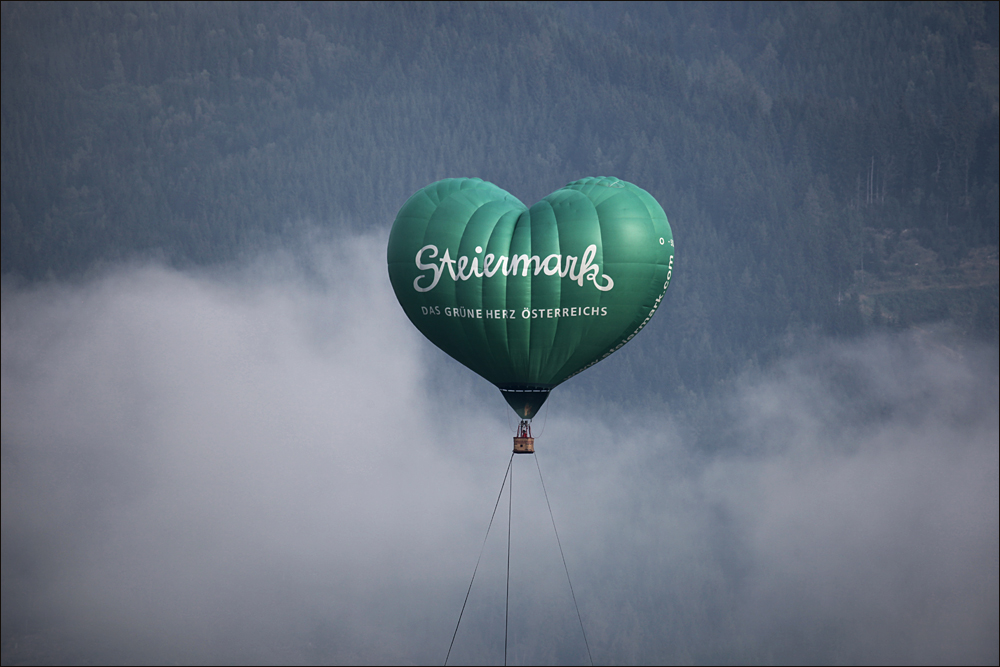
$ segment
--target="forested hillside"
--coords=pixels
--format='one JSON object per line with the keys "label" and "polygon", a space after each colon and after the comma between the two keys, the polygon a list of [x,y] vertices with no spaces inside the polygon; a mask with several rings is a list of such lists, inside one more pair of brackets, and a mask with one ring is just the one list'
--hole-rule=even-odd
{"label": "forested hillside", "polygon": [[615,175],[646,188],[661,202],[675,230],[678,269],[660,317],[670,321],[637,338],[622,374],[663,398],[698,395],[744,369],[763,364],[803,331],[847,336],[871,328],[950,320],[964,333],[996,343],[998,328],[998,3],[562,3],[558,4],[314,3],[8,3],[2,9],[2,272],[21,280],[74,279],[121,260],[154,256],[179,267],[219,263],[283,242],[307,224],[349,231],[386,228],[410,193],[440,177],[477,176],[495,183],[530,204],[571,180],[590,175]]}

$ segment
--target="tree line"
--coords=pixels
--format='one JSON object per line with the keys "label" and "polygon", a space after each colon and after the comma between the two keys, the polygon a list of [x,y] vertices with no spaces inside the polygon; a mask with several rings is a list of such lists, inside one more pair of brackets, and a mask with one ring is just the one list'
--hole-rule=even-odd
{"label": "tree line", "polygon": [[[280,242],[303,223],[354,229],[385,228],[408,196],[434,179],[475,175],[502,186],[529,205],[567,182],[589,175],[615,175],[649,190],[667,210],[677,241],[677,271],[663,311],[670,324],[649,327],[615,369],[619,384],[643,385],[656,397],[696,396],[777,354],[798,331],[850,335],[878,326],[904,326],[922,318],[959,317],[969,333],[997,342],[996,272],[986,285],[961,283],[971,259],[995,257],[998,238],[997,4],[993,3],[531,3],[56,3],[3,3],[2,49],[2,272],[29,281],[77,277],[120,260],[153,255],[177,266],[213,264]],[[911,292],[947,288],[961,292],[958,298],[913,299]],[[915,277],[911,253],[929,251],[932,269]]]}

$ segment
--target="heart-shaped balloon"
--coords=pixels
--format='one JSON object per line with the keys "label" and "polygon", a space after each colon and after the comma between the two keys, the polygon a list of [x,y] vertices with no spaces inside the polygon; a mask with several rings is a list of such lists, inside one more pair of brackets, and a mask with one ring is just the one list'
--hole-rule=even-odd
{"label": "heart-shaped balloon", "polygon": [[529,208],[501,188],[477,178],[444,179],[419,190],[401,208],[390,232],[387,255],[390,280],[401,306],[415,326],[439,348],[498,387],[514,410],[525,420],[533,417],[553,387],[610,355],[642,329],[659,306],[672,275],[674,248],[671,230],[663,209],[647,191],[616,178],[598,177],[574,181]]}

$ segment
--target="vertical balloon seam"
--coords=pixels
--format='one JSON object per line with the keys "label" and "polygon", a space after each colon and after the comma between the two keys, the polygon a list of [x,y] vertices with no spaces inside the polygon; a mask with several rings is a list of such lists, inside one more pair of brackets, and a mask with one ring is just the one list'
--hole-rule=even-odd
{"label": "vertical balloon seam", "polygon": [[[488,226],[491,234],[496,224],[496,219],[489,210],[492,204],[502,204],[504,200],[495,187],[490,189],[476,188],[485,200],[479,204],[475,211],[469,216],[456,255],[462,255],[462,248],[474,244],[478,248],[489,241],[477,242],[472,236],[484,237],[483,227]],[[475,345],[478,349],[485,347],[489,359],[473,356],[479,370],[474,369],[480,375],[487,379],[487,373],[492,376],[503,365],[497,358],[489,341],[486,318],[475,318],[470,321],[462,320],[462,326],[470,342],[477,339],[487,345]],[[470,279],[473,304],[480,312],[485,307],[484,296],[485,284],[481,275]],[[471,252],[465,254],[474,256],[478,254],[473,247]],[[485,234],[487,240],[489,234]]]}
{"label": "vertical balloon seam", "polygon": [[[540,365],[537,360],[538,356],[532,354],[532,343],[538,327],[533,319],[528,318],[528,334],[526,338],[528,342],[528,377],[535,380],[540,380]],[[534,235],[536,227],[533,211],[542,202],[538,202],[530,207],[528,219],[528,246],[526,254],[530,257],[535,254],[535,240]],[[528,304],[529,310],[535,306],[534,275],[529,271],[527,277],[530,285],[528,293],[529,297]]]}
{"label": "vertical balloon seam", "polygon": [[[653,253],[653,261],[648,264],[651,271],[650,287],[638,296],[639,302],[636,309],[639,313],[626,329],[624,337],[615,343],[615,347],[626,342],[644,328],[650,318],[650,313],[662,289],[657,287],[658,283],[656,267],[660,265],[655,253]],[[650,228],[650,240],[656,237],[656,230],[655,217],[639,192],[642,189],[630,184],[629,191],[631,195],[642,207],[647,214]],[[652,296],[655,291],[656,296]]]}
{"label": "vertical balloon seam", "polygon": [[[483,248],[482,260],[485,264],[486,249],[488,246],[488,241],[497,225],[500,215],[491,210],[490,214],[485,222],[488,226],[488,231],[484,231],[481,237],[481,245],[476,245]],[[494,348],[492,344],[489,344],[489,338],[490,334],[488,326],[488,320],[484,319],[482,321],[483,336],[487,343],[487,348],[490,352],[492,367],[491,374],[495,374],[497,370],[503,366],[501,359],[496,356],[495,351],[499,348]],[[482,308],[485,310],[487,305],[486,300],[486,284],[485,277],[478,278],[479,286],[479,300]],[[502,200],[495,203],[502,205]],[[483,270],[482,266],[479,270]]]}
{"label": "vertical balloon seam", "polygon": [[[655,297],[651,298],[651,291],[656,290],[656,268],[658,264],[655,251],[651,262],[647,263],[651,274],[648,288],[637,296],[636,310],[638,313],[626,330],[625,341],[636,334],[644,327],[644,322],[648,322],[647,317],[655,301]],[[648,225],[646,231],[651,242],[656,233],[654,218],[643,201],[641,196],[630,188],[626,188],[630,198],[637,203],[646,214]],[[633,265],[638,268],[639,263]]]}
{"label": "vertical balloon seam", "polygon": [[[436,189],[439,199],[437,206],[429,219],[425,232],[425,246],[427,242],[427,235],[436,221],[439,221],[440,227],[445,230],[446,234],[450,231],[447,217],[449,200],[453,200],[455,194],[462,191],[463,179],[446,179],[440,183],[446,187]],[[470,369],[474,368],[461,335],[465,334],[461,329],[441,328],[438,334],[441,342],[433,341],[437,346],[462,364]],[[440,282],[435,289],[439,290],[437,296],[440,297],[442,292],[450,292],[451,301],[457,303],[460,285],[458,281]],[[449,353],[448,348],[456,350],[457,354]],[[442,190],[447,190],[446,196],[440,196]],[[459,234],[459,243],[462,238]]]}
{"label": "vertical balloon seam", "polygon": [[[596,226],[600,231],[600,218],[590,197],[579,189],[570,187],[570,184],[558,191],[572,193],[573,198],[579,200],[581,204],[585,203],[589,206],[594,218]],[[577,363],[578,354],[570,354],[554,372],[550,380],[556,383],[561,383],[567,374],[566,367]],[[595,322],[590,319],[584,319],[583,329],[579,329],[578,341],[586,340],[588,334]],[[556,338],[558,338],[559,330],[557,325]],[[559,326],[562,326],[563,320],[560,320]],[[582,353],[578,356],[588,356]]]}
{"label": "vertical balloon seam", "polygon": [[[528,356],[529,378],[536,380],[541,379],[542,366],[540,362],[540,356],[534,349],[533,343],[536,335],[542,334],[541,323],[528,318]],[[536,216],[535,211],[541,202],[537,202],[529,210],[529,227],[527,256],[534,256],[536,252],[536,245],[535,233],[539,226],[536,222]],[[529,269],[527,277],[530,286],[528,292],[529,296],[528,309],[535,307],[536,301],[534,274]]]}
{"label": "vertical balloon seam", "polygon": [[[515,343],[510,359],[511,377],[504,380],[506,384],[519,374],[523,375],[530,372],[530,362],[527,349],[522,350],[517,341],[530,340],[530,321],[522,322],[523,318],[518,318],[515,312],[515,317],[508,322],[508,334]],[[530,236],[530,209],[524,208],[514,220],[507,246],[508,257],[512,260],[515,253],[515,239],[519,239],[524,234],[523,230],[527,229]],[[505,297],[507,303],[517,303],[519,281],[510,279],[515,277],[512,269],[506,282]],[[527,336],[517,335],[525,326],[529,327]],[[515,335],[510,336],[512,328]]]}
{"label": "vertical balloon seam", "polygon": [[[506,198],[496,197],[495,185],[493,189],[476,188],[484,199],[468,217],[468,221],[463,230],[455,256],[462,255],[462,248],[472,245],[480,247],[484,244],[488,247],[488,239],[495,229],[498,218],[494,217],[488,209],[493,204],[502,204]],[[460,326],[469,344],[479,340],[487,345],[473,345],[480,349],[485,347],[488,358],[481,358],[470,354],[470,359],[477,365],[473,370],[486,379],[504,367],[503,363],[497,359],[490,341],[486,318],[475,318],[470,321],[462,319]],[[462,291],[470,294],[474,301],[471,305],[481,310],[485,307],[485,284],[481,275],[470,280],[469,288]],[[485,226],[489,226],[489,232],[485,234],[486,239],[479,243],[474,237],[483,237]],[[466,256],[478,254],[466,252]]]}
{"label": "vertical balloon seam", "polygon": [[[425,222],[421,247],[427,246],[428,238],[435,217],[443,216],[444,203],[456,193],[461,191],[463,183],[474,179],[444,179],[433,184],[434,195],[437,199],[434,210]],[[455,336],[455,332],[447,328],[442,328],[437,330],[435,338],[428,337],[434,345],[461,364],[478,373],[473,367],[464,346],[455,344],[463,342]],[[437,289],[447,291],[451,287],[452,301],[457,301],[458,284],[453,281],[438,285]],[[455,353],[449,351],[449,347],[453,349]],[[442,197],[443,191],[448,193]],[[437,297],[441,295],[439,290]]]}
{"label": "vertical balloon seam", "polygon": [[[488,324],[489,320],[484,318],[475,322],[476,328],[480,332],[490,358],[491,374],[495,376],[496,371],[503,368],[503,362],[496,357],[491,341]],[[490,238],[496,228],[499,218],[490,212],[488,218],[484,212],[486,219],[483,223],[489,224],[489,231],[481,245],[477,243],[478,247],[488,248]],[[476,277],[478,287],[475,291],[478,298],[477,307],[485,309],[486,284],[482,277]],[[483,204],[473,215],[470,219],[470,223],[476,216],[480,211],[494,203],[503,203],[502,199],[493,198]],[[470,224],[466,226],[466,233],[477,230]],[[484,232],[480,232],[481,237]]]}
{"label": "vertical balloon seam", "polygon": [[[480,337],[480,330],[481,322],[460,317],[458,324],[458,330],[463,338],[463,346],[467,351],[471,363],[475,364],[473,370],[481,375],[486,361],[477,355],[471,353],[471,350],[481,346],[476,345],[476,339]],[[466,308],[474,309],[477,305],[475,283],[477,278],[473,277],[466,281],[455,281],[456,287],[456,303],[463,303]],[[478,212],[482,210],[482,203],[475,202],[473,211],[464,217],[467,221],[462,229],[455,252],[456,258],[462,255],[463,249],[467,244],[467,239],[471,238],[476,231],[472,223]],[[481,300],[481,292],[478,295]]]}
{"label": "vertical balloon seam", "polygon": [[[555,227],[556,231],[556,246],[554,253],[559,255],[561,263],[565,261],[563,258],[562,235],[559,224],[559,217],[555,210],[555,206],[550,202],[550,206],[553,210],[553,215],[556,221]],[[565,328],[564,319],[560,318],[556,323],[555,329],[552,332],[552,340],[550,344],[550,358],[556,355],[555,342],[560,339],[560,334]],[[560,276],[558,282],[557,296],[556,303],[558,304],[562,303],[563,282],[569,278]],[[550,382],[558,380],[559,372],[562,365],[567,362],[564,358],[562,364],[558,367],[552,369],[549,373],[547,379]],[[563,192],[563,188],[545,198],[548,200]],[[572,354],[570,353],[566,355],[567,359]]]}
{"label": "vertical balloon seam", "polygon": [[[594,259],[599,262],[599,266],[605,266],[605,257],[604,253],[605,247],[604,232],[603,225],[600,224],[601,219],[598,211],[600,247],[599,252],[599,256]],[[603,309],[605,299],[610,297],[609,292],[602,292],[599,298],[599,304]],[[597,208],[597,204],[595,202],[595,212]]]}
{"label": "vertical balloon seam", "polygon": [[[546,382],[556,378],[552,375],[552,358],[558,356],[555,346],[563,319],[561,318],[555,321],[555,326],[548,329],[549,339],[543,365]],[[554,221],[553,228],[555,232],[554,237],[555,246],[545,254],[555,254],[560,255],[560,262],[562,253],[561,246],[561,240],[558,223],[558,216],[552,203],[547,196],[543,201],[547,202]],[[556,286],[554,292],[556,305],[562,304],[562,288],[563,279],[557,274],[550,277]]]}
{"label": "vertical balloon seam", "polygon": [[[512,362],[510,343],[512,336],[511,328],[517,325],[516,320],[510,319],[505,316],[503,329],[504,335],[504,343],[508,362],[504,374],[512,372],[511,366]],[[506,314],[506,306],[510,303],[509,294],[509,283],[508,276],[499,270],[496,275],[498,274],[503,283],[503,306]],[[498,236],[498,241],[502,246],[506,241],[506,247],[502,256],[510,256],[511,243],[513,236],[513,228],[511,233]],[[515,227],[519,218],[523,213],[522,210],[515,215],[512,225]],[[494,228],[494,235],[501,231],[500,220]],[[501,219],[511,214],[508,210]]]}
{"label": "vertical balloon seam", "polygon": [[[580,179],[568,184],[561,189],[572,192],[580,197],[581,203],[585,202],[593,214],[598,235],[601,231],[601,222],[590,194],[593,184],[586,179]],[[574,362],[575,355],[567,359],[561,367],[557,369],[552,378],[553,383],[559,384],[567,378],[565,367]],[[591,329],[594,323],[590,320],[585,320],[584,329],[580,339],[585,341],[586,335]],[[601,239],[599,252],[603,253],[603,239]],[[599,265],[603,266],[602,259],[594,257]],[[598,293],[598,308],[602,295]]]}
{"label": "vertical balloon seam", "polygon": [[[650,321],[669,284],[665,287],[661,286],[658,277],[656,267],[663,266],[654,256],[654,261],[651,266],[655,280],[650,283],[651,287],[642,296],[643,301],[639,304],[645,315],[635,319],[629,326],[627,333],[621,344],[625,343],[645,328]],[[672,241],[673,237],[666,213],[653,196],[638,186],[629,184],[635,195],[649,216],[654,238],[656,237],[656,222],[662,212],[663,223],[667,226],[664,235],[669,235]],[[655,211],[650,208],[650,201],[657,206]],[[670,250],[668,257],[672,257],[674,253]],[[669,267],[669,258],[667,264],[664,268]]]}
{"label": "vertical balloon seam", "polygon": [[[610,339],[604,346],[598,358],[602,359],[614,352],[621,339],[616,336]],[[624,195],[627,190],[608,194],[601,197],[599,203],[594,203],[595,212],[599,205],[603,205],[607,203],[612,199]],[[606,261],[603,225],[601,228],[601,265],[605,267]],[[594,185],[611,188],[612,186],[604,182],[612,179],[608,177],[603,177]],[[612,298],[610,292],[602,292],[601,297],[601,301]],[[620,182],[616,178],[613,182]],[[600,221],[600,215],[598,212],[598,218]]]}
{"label": "vertical balloon seam", "polygon": [[[642,314],[632,319],[622,335],[613,337],[605,347],[605,351],[601,358],[605,358],[619,349],[623,343],[632,333],[637,322],[641,322],[646,314]],[[627,188],[622,188],[622,192],[615,193],[604,197],[600,200],[600,205],[613,205],[611,200],[624,196],[634,199],[639,198]],[[604,180],[610,180],[606,178],[597,184],[610,188],[614,186],[602,182]],[[602,263],[606,261],[606,255],[602,254]],[[603,250],[603,228],[602,226],[602,252]],[[606,297],[602,294],[602,300]],[[637,306],[642,307],[640,302]]]}

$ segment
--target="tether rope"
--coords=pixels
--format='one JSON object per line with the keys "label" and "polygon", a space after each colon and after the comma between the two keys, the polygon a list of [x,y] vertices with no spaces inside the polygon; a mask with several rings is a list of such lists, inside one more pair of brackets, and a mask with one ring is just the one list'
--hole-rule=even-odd
{"label": "tether rope", "polygon": [[537,453],[534,457],[542,486],[553,527],[559,548],[574,604],[587,650],[590,663],[593,667],[593,661],[592,656],[579,609],[571,581],[566,561],[558,534],[551,507],[538,461]]}
{"label": "tether rope", "polygon": [[505,632],[504,655],[504,665],[507,666],[508,627],[509,615],[509,586],[510,564],[511,531],[512,499],[513,471],[511,464],[508,487],[508,496],[509,500],[508,515],[507,557],[506,595],[505,604]]}
{"label": "tether rope", "polygon": [[[502,494],[503,490],[507,483],[507,479],[511,472],[511,467],[514,454],[512,452],[504,477],[486,533],[482,547],[465,597],[459,617],[444,663],[446,666],[450,655],[460,624],[471,590],[482,556],[484,552],[486,543]],[[508,581],[509,579],[509,534],[508,536]],[[505,663],[506,661],[506,636],[505,638]]]}
{"label": "tether rope", "polygon": [[[505,610],[504,666],[507,666],[509,615],[509,593],[512,505],[512,464],[514,453],[512,452],[484,539],[462,607],[444,663],[447,665],[460,625],[483,554],[485,550],[485,545],[501,499],[504,488],[508,486],[509,479],[508,500],[507,572]],[[559,536],[547,491],[536,453],[534,457],[547,507],[561,557],[583,637],[591,666],[595,665],[592,656],[578,604]]]}
{"label": "tether rope", "polygon": [[547,406],[543,409],[545,409],[545,413],[541,429],[536,437],[540,437],[544,434],[546,423],[547,425],[547,419],[549,411]]}

